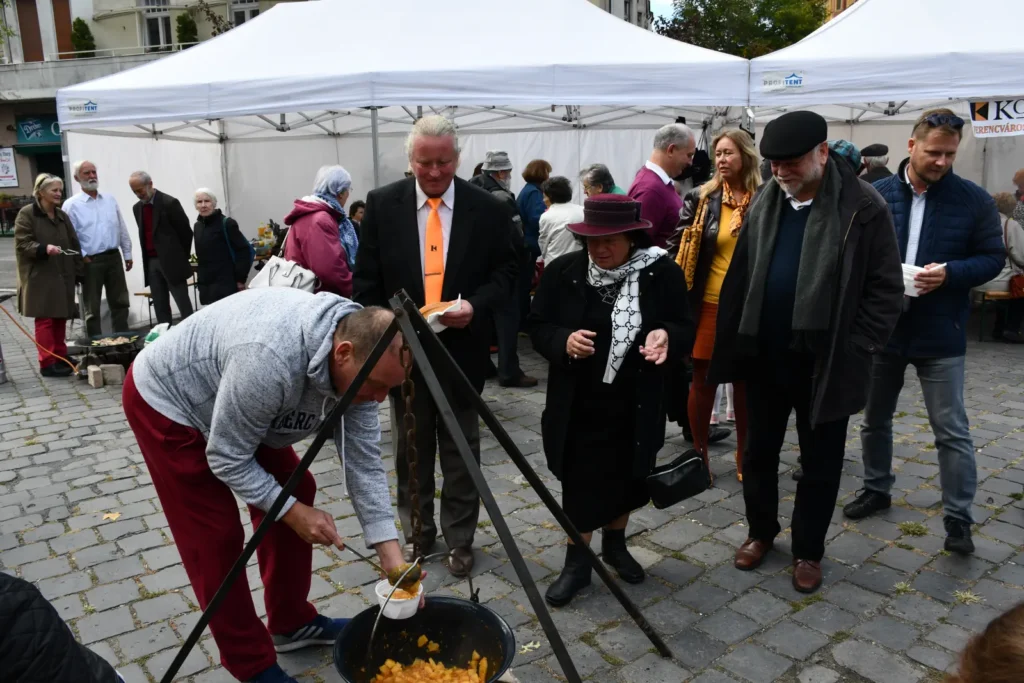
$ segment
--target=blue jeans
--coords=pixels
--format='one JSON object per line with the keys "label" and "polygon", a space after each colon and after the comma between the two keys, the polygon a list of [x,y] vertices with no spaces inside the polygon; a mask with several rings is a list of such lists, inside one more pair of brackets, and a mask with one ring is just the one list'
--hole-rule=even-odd
{"label": "blue jeans", "polygon": [[944,512],[946,516],[973,523],[971,509],[977,486],[977,473],[973,444],[964,403],[964,384],[965,356],[925,359],[909,359],[901,356],[881,354],[874,357],[870,390],[861,434],[865,489],[888,495],[896,477],[892,470],[893,442],[892,422],[908,364],[914,364],[921,383],[926,406],[938,453]]}

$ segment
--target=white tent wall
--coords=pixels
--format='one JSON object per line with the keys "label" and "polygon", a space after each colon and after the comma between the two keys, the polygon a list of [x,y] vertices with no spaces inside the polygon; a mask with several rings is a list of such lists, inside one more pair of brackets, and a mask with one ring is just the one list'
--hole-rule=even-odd
{"label": "white tent wall", "polygon": [[[206,187],[216,194],[223,204],[225,196],[221,172],[221,146],[215,142],[187,142],[69,133],[67,137],[70,161],[89,160],[96,164],[102,192],[112,194],[117,200],[132,240],[132,250],[135,266],[126,276],[130,299],[130,324],[135,325],[149,321],[147,299],[133,294],[145,290],[140,239],[132,207],[138,201],[128,186],[129,175],[136,170],[145,170],[154,178],[154,187],[179,199],[187,215],[194,220],[196,213],[192,205],[193,191],[200,187]],[[81,192],[77,182],[71,181],[67,192]],[[172,309],[178,313],[172,299]]]}

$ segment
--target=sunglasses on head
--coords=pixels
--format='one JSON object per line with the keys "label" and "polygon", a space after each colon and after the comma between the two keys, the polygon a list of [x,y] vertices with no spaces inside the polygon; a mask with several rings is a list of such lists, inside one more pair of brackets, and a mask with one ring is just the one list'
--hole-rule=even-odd
{"label": "sunglasses on head", "polygon": [[957,130],[962,129],[966,122],[960,117],[953,114],[939,113],[935,113],[928,116],[924,119],[925,123],[932,127],[949,126]]}

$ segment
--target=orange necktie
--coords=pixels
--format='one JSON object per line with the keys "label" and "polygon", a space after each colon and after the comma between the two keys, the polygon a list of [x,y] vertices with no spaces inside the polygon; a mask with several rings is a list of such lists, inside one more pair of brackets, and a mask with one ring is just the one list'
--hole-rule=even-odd
{"label": "orange necktie", "polygon": [[427,219],[425,240],[424,271],[425,304],[439,303],[441,299],[444,275],[444,255],[443,232],[441,220],[438,209],[442,201],[440,198],[428,198],[427,202],[431,208]]}

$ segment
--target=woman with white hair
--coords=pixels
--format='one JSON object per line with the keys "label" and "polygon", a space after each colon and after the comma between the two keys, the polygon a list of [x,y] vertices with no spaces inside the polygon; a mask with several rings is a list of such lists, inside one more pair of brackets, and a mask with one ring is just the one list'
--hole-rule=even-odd
{"label": "woman with white hair", "polygon": [[35,336],[40,346],[38,356],[41,375],[48,377],[70,376],[72,367],[57,360],[68,355],[65,340],[67,319],[75,317],[75,282],[85,274],[78,238],[70,220],[60,207],[64,181],[59,177],[43,173],[36,178],[33,191],[34,201],[20,210],[15,221],[14,233],[16,257],[18,310],[23,316],[35,318]]}
{"label": "woman with white hair", "polygon": [[194,194],[194,205],[199,215],[193,229],[197,261],[197,286],[201,303],[206,306],[245,288],[253,257],[249,243],[242,234],[236,221],[226,216],[217,207],[217,197],[208,188],[198,188]]}
{"label": "woman with white hair", "polygon": [[355,228],[347,216],[344,208],[350,196],[351,176],[342,166],[322,166],[315,177],[312,195],[295,200],[292,211],[283,220],[290,227],[284,248],[284,258],[312,271],[320,281],[316,291],[328,291],[348,298],[352,297],[352,277],[358,244]]}

